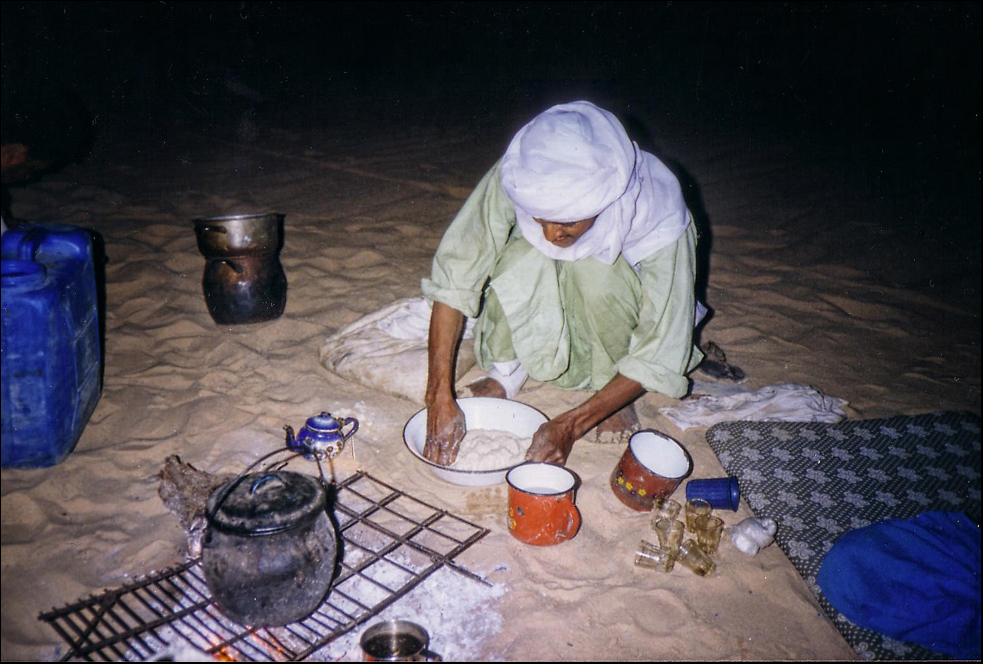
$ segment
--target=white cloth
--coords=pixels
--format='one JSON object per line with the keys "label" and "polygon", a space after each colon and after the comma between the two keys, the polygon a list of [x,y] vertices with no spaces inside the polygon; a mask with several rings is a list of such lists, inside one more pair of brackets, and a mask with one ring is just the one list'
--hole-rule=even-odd
{"label": "white cloth", "polygon": [[713,425],[724,421],[805,422],[836,423],[846,418],[843,408],[849,403],[844,400],[826,395],[808,386],[794,384],[770,385],[754,391],[732,385],[727,388],[732,393],[721,396],[707,396],[681,402],[678,407],[660,407],[659,411],[681,429]]}
{"label": "white cloth", "polygon": [[[356,383],[421,404],[423,404],[428,375],[428,333],[431,308],[425,297],[419,296],[399,300],[342,328],[327,338],[320,348],[320,361],[326,369]],[[475,363],[473,343],[461,343],[457,357],[456,376],[463,376]],[[473,338],[473,320],[467,319],[463,338]]]}
{"label": "white cloth", "polygon": [[[610,265],[622,254],[632,266],[679,239],[687,227],[689,218],[678,180],[658,158],[639,149],[613,114],[584,100],[556,106],[539,115],[516,134],[502,160],[502,187],[515,205],[518,224],[524,238],[551,259],[571,261],[592,257]],[[541,227],[533,218],[567,224],[596,216],[597,220],[571,247],[558,247],[545,239]]]}
{"label": "white cloth", "polygon": [[[419,296],[400,300],[363,319],[366,323],[370,323],[380,331],[395,339],[413,341],[426,341],[429,337],[429,325],[432,304],[423,296]],[[466,318],[463,339],[469,339],[473,338],[474,319]]]}

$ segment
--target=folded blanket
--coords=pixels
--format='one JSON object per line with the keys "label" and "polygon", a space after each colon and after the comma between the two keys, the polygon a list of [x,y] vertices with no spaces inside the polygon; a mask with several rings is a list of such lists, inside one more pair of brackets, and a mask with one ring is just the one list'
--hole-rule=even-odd
{"label": "folded blanket", "polygon": [[981,537],[979,527],[961,513],[928,512],[907,520],[890,519],[848,532],[837,541],[825,556],[817,577],[818,585],[832,606],[855,624],[877,631],[897,640],[915,643],[931,650],[960,658],[979,659],[981,654]]}

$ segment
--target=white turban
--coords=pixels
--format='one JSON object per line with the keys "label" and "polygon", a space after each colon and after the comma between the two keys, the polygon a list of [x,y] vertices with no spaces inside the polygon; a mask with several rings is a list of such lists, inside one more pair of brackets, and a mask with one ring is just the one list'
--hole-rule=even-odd
{"label": "white turban", "polygon": [[[577,260],[591,256],[611,265],[622,253],[632,265],[679,239],[690,220],[678,181],[665,165],[654,156],[640,150],[614,115],[586,101],[578,101],[553,107],[535,118],[517,133],[503,157],[501,169],[503,188],[515,206],[519,228],[526,240],[551,259]],[[533,218],[565,224],[595,217],[597,221],[570,247],[559,247],[546,240],[541,227]]]}

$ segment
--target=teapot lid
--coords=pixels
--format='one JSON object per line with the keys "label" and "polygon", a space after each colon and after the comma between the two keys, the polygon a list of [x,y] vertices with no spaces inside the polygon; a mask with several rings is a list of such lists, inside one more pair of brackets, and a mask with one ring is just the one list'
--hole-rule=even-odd
{"label": "teapot lid", "polygon": [[276,471],[246,475],[228,492],[229,484],[222,485],[210,495],[207,505],[210,524],[219,530],[233,535],[254,536],[267,535],[306,525],[326,511],[327,495],[319,479],[303,474],[287,471]]}
{"label": "teapot lid", "polygon": [[342,424],[328,412],[321,412],[320,415],[314,416],[310,418],[306,421],[307,428],[320,431],[334,431],[341,428]]}

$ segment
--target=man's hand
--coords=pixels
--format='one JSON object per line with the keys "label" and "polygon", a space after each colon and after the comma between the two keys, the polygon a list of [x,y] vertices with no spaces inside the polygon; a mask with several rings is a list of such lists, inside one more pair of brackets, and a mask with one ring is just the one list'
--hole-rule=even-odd
{"label": "man's hand", "polygon": [[436,401],[428,407],[426,441],[423,452],[423,456],[433,462],[447,467],[456,460],[460,444],[466,432],[465,416],[454,400],[441,399]]}
{"label": "man's hand", "polygon": [[527,461],[553,462],[561,465],[565,463],[577,438],[575,428],[569,420],[561,416],[541,425],[534,435],[530,446],[525,457]]}
{"label": "man's hand", "polygon": [[620,410],[644,393],[644,389],[638,382],[618,374],[603,388],[582,404],[562,414],[542,425],[533,436],[533,440],[526,455],[526,460],[552,462],[564,464],[570,453],[575,442],[596,425]]}

